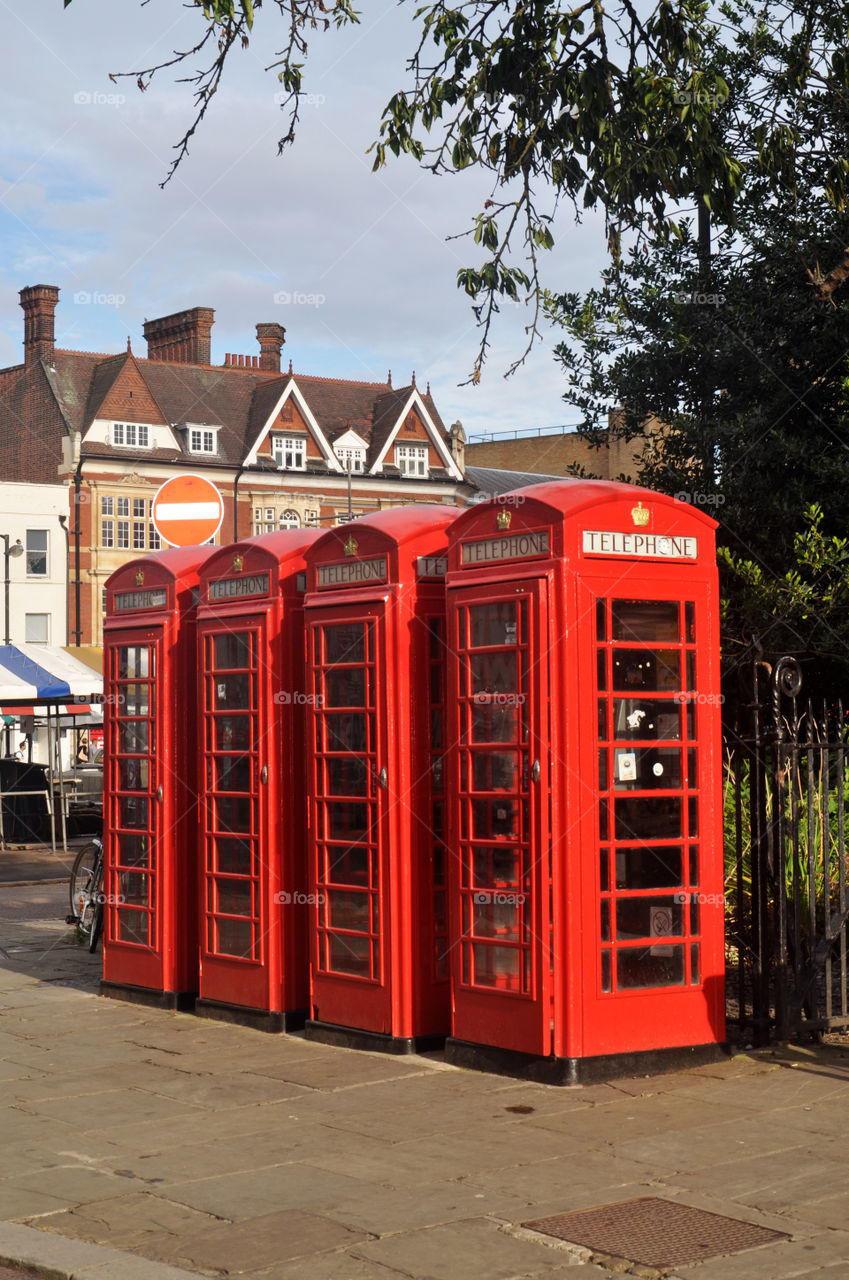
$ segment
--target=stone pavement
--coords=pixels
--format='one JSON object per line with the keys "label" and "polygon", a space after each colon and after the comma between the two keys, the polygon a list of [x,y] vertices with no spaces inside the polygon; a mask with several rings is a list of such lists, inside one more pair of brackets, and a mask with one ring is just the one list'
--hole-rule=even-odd
{"label": "stone pavement", "polygon": [[[786,1232],[790,1239],[666,1272],[683,1280],[766,1280],[849,1275],[849,1049],[820,1047],[752,1053],[684,1072],[583,1087],[557,1088],[447,1067],[436,1055],[401,1059],[326,1046],[100,998],[96,993],[100,959],[75,945],[71,930],[54,920],[0,922],[0,1136],[0,1263],[50,1276],[116,1280],[178,1280],[197,1273],[254,1280],[550,1280],[602,1280],[629,1267],[522,1229],[527,1220],[644,1196],[662,1197]],[[659,1275],[644,1267],[630,1267],[633,1275]]]}

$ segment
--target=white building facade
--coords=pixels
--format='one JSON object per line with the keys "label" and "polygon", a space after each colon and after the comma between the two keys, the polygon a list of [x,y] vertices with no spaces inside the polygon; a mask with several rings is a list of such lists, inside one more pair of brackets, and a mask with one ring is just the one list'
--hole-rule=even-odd
{"label": "white building facade", "polygon": [[41,484],[0,481],[0,535],[7,536],[11,554],[6,558],[4,538],[0,538],[4,587],[1,642],[7,638],[5,579],[8,571],[8,637],[12,644],[30,643],[67,644],[69,488],[63,484]]}

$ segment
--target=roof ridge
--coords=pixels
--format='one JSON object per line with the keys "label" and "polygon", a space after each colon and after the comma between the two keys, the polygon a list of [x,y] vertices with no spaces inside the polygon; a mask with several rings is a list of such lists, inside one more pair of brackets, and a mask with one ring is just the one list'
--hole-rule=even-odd
{"label": "roof ridge", "polygon": [[394,389],[385,381],[378,383],[352,379],[335,378],[330,376],[313,374],[299,374],[293,371],[291,374],[282,375],[296,380],[300,378],[312,381],[333,382],[348,385],[373,388],[383,388],[388,392]]}

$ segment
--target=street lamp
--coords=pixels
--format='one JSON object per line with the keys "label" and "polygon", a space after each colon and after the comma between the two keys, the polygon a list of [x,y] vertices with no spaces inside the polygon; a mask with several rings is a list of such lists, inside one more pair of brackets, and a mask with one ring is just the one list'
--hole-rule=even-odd
{"label": "street lamp", "polygon": [[4,562],[5,576],[4,580],[5,594],[5,638],[4,645],[11,645],[10,630],[10,557],[18,557],[23,554],[25,549],[19,538],[10,547],[10,534],[0,533],[4,546]]}

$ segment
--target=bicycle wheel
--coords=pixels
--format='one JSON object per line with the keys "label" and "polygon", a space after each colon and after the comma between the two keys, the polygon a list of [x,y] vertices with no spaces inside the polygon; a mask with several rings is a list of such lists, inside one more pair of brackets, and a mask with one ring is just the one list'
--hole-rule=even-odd
{"label": "bicycle wheel", "polygon": [[76,857],[70,879],[70,898],[71,914],[77,919],[77,926],[87,937],[91,932],[96,904],[94,898],[100,891],[100,883],[102,875],[102,852],[98,843],[92,842],[81,850]]}

